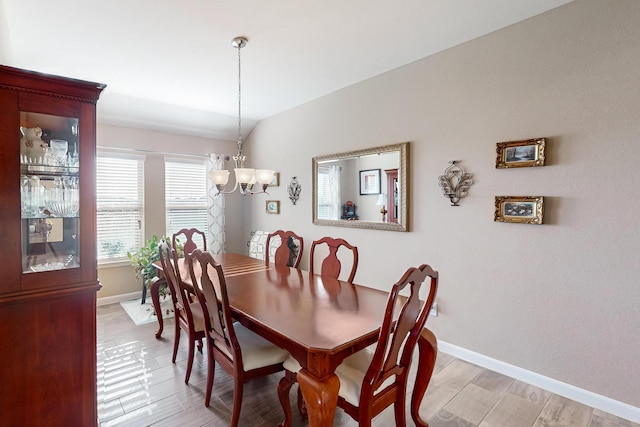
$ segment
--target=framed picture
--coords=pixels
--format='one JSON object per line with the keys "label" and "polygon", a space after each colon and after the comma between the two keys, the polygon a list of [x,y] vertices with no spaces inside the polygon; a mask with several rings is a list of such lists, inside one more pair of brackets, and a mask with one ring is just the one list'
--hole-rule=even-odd
{"label": "framed picture", "polygon": [[372,169],[370,170],[362,170],[359,172],[360,176],[360,195],[375,195],[380,194],[381,178],[380,169]]}
{"label": "framed picture", "polygon": [[533,224],[543,224],[544,202],[543,196],[495,196],[495,206],[494,221],[499,222],[507,222]]}
{"label": "framed picture", "polygon": [[275,172],[271,182],[268,185],[268,187],[276,187],[280,185],[280,178],[279,180],[280,175],[279,172]]}
{"label": "framed picture", "polygon": [[271,200],[267,200],[269,201],[266,201],[266,212],[269,214],[279,214],[280,212],[280,201]]}
{"label": "framed picture", "polygon": [[503,142],[497,143],[496,154],[497,152],[496,163],[496,168],[511,168],[520,167],[545,166],[545,152],[546,138],[539,138],[520,141]]}

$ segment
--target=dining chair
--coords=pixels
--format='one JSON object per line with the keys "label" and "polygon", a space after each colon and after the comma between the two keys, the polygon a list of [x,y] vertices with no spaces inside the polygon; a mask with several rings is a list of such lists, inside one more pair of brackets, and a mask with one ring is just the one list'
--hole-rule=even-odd
{"label": "dining chair", "polygon": [[168,241],[162,240],[158,244],[160,260],[164,276],[170,291],[174,307],[175,321],[175,326],[174,345],[172,359],[172,363],[175,363],[181,334],[181,330],[187,334],[189,341],[188,348],[187,367],[185,377],[185,383],[188,383],[192,369],[194,354],[194,344],[197,342],[198,351],[202,352],[203,344],[202,340],[205,338],[203,312],[201,307],[198,301],[192,301],[191,296],[192,294],[187,286],[179,279],[179,275],[176,268],[177,258],[175,249],[169,245]]}
{"label": "dining chair", "polygon": [[[194,240],[194,235],[201,237],[202,241],[202,250],[207,250],[207,245],[205,233],[195,228],[187,229],[185,228],[178,231],[172,235],[172,247],[177,250],[176,244],[180,241],[183,245],[184,253],[185,255],[190,253],[199,246],[197,244]],[[183,242],[178,239],[182,236],[184,236],[185,241]]]}
{"label": "dining chair", "polygon": [[271,245],[277,236],[280,238],[281,244],[275,248],[273,263],[277,265],[285,265],[291,267],[297,268],[301,260],[304,246],[303,238],[291,231],[278,230],[269,234],[268,234],[265,247],[265,264],[268,265],[270,261]]}
{"label": "dining chair", "polygon": [[[283,362],[290,354],[233,320],[222,266],[217,263],[211,253],[197,249],[187,257],[192,283],[204,314],[208,361],[208,370],[205,403],[205,407],[210,404],[216,362],[234,379],[234,390],[231,426],[237,427],[241,409],[244,383],[256,378],[264,377],[283,370]],[[209,275],[214,269],[217,275],[213,281]],[[197,262],[201,265],[199,269],[193,266]],[[202,272],[200,278],[196,271]]]}
{"label": "dining chair", "polygon": [[[438,273],[429,266],[424,264],[417,268],[411,266],[391,288],[375,350],[366,348],[344,359],[335,371],[340,383],[337,406],[341,408],[362,426],[371,426],[371,420],[393,403],[396,426],[406,426],[406,415],[405,411],[407,382],[413,352],[426,324],[429,312],[436,295],[438,284]],[[297,379],[297,373],[302,367],[291,355],[284,363],[285,373],[278,386],[278,395],[286,418],[279,426],[287,427],[291,425],[291,410],[289,400],[289,390]],[[430,280],[430,288],[425,302],[420,301],[419,292],[422,284],[428,276]],[[409,287],[409,297],[400,296],[400,292]],[[425,390],[427,382],[421,382]],[[425,392],[421,388],[419,398]],[[433,372],[429,369],[428,376]]]}
{"label": "dining chair", "polygon": [[[177,252],[178,248],[176,245],[180,240],[180,236],[184,236],[185,241],[183,247],[185,255],[190,253],[198,246],[193,240],[193,235],[200,235],[202,239],[202,245],[204,250],[207,250],[207,239],[204,233],[196,228],[183,228],[183,229],[173,234],[171,241],[171,245]],[[147,286],[143,279],[142,284],[142,303],[143,305],[147,298]]]}
{"label": "dining chair", "polygon": [[342,246],[352,252],[352,265],[350,273],[346,281],[351,282],[353,281],[358,265],[358,251],[357,247],[350,244],[342,238],[335,239],[330,237],[325,237],[312,242],[310,253],[310,273],[314,274],[315,249],[321,245],[326,245],[329,251],[328,255],[323,259],[319,275],[332,277],[338,280],[342,266],[338,255],[338,251]]}

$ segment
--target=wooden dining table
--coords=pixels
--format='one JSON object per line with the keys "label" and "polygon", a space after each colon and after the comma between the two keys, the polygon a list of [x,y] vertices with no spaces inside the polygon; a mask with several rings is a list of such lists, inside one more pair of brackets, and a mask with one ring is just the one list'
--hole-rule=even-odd
{"label": "wooden dining table", "polygon": [[[302,368],[297,377],[307,408],[310,427],[331,426],[337,405],[339,382],[334,370],[346,357],[376,342],[386,307],[388,292],[317,275],[295,268],[271,264],[240,254],[218,254],[213,257],[222,265],[226,281],[230,305],[236,320],[259,335],[288,351],[300,364]],[[411,401],[411,414],[416,425],[424,426],[428,425],[419,417],[419,407],[433,371],[437,349],[437,342],[432,332],[425,328],[418,343],[419,359],[417,374]],[[160,327],[155,337],[161,337],[163,326],[159,303],[159,289],[162,279],[154,283],[150,290]],[[182,258],[177,262],[180,278],[185,284],[192,285],[187,262]],[[194,263],[194,271],[197,278],[201,275],[199,263]],[[161,275],[162,270],[160,263],[155,263]],[[216,274],[212,272],[209,277],[216,278]]]}

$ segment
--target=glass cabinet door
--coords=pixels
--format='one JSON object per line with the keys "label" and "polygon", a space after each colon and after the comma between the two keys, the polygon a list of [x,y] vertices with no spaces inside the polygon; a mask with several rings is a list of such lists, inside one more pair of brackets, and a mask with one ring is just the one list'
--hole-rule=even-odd
{"label": "glass cabinet door", "polygon": [[26,273],[76,268],[80,267],[79,246],[80,241],[79,212],[79,172],[81,166],[79,160],[79,119],[45,114],[20,111],[20,169],[22,272]]}

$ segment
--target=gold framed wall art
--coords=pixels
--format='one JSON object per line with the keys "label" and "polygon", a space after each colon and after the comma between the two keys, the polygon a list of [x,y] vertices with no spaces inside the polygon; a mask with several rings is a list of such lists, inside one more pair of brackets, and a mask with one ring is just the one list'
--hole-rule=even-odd
{"label": "gold framed wall art", "polygon": [[545,166],[545,154],[546,138],[536,138],[527,140],[503,142],[497,143],[496,150],[496,168],[511,168],[524,167]]}
{"label": "gold framed wall art", "polygon": [[499,222],[525,223],[528,224],[542,224],[544,212],[544,198],[541,196],[495,196],[495,206],[494,221]]}

